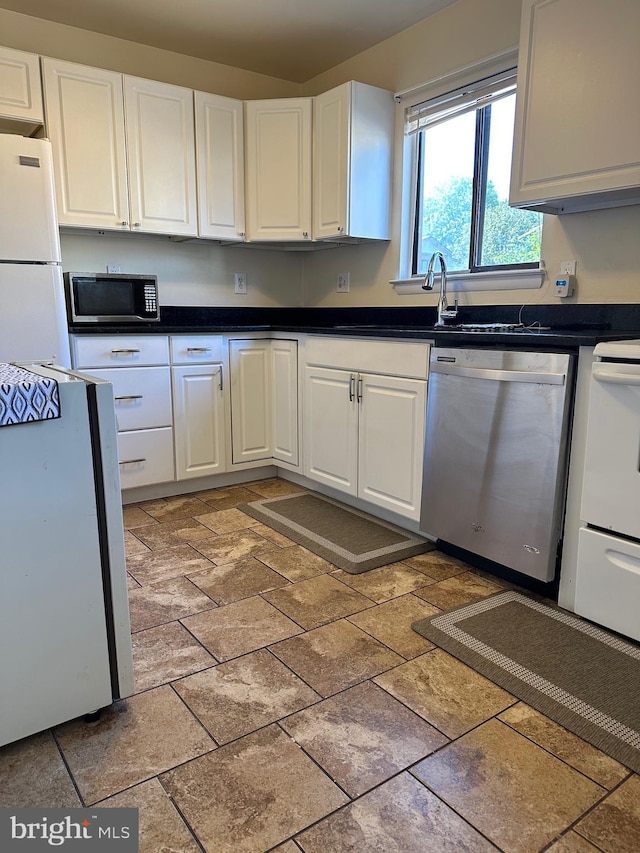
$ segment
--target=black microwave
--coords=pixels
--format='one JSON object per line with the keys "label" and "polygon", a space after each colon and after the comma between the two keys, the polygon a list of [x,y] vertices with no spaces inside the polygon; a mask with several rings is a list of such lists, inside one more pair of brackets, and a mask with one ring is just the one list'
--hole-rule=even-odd
{"label": "black microwave", "polygon": [[148,275],[85,273],[67,272],[65,276],[65,283],[69,322],[73,324],[92,323],[107,323],[114,324],[134,322],[149,322],[160,321],[157,276]]}

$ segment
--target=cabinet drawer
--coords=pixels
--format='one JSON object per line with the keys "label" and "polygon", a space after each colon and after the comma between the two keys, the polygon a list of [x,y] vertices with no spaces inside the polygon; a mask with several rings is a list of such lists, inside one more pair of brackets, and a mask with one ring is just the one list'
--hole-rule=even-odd
{"label": "cabinet drawer", "polygon": [[218,362],[222,361],[223,349],[222,335],[184,335],[184,336],[171,336],[171,359],[173,364],[186,364]]}
{"label": "cabinet drawer", "polygon": [[320,366],[333,367],[358,372],[364,372],[421,379],[426,379],[428,375],[429,355],[430,345],[424,342],[400,340],[367,340],[328,336],[317,337],[309,336],[306,343],[305,358],[307,363]]}
{"label": "cabinet drawer", "polygon": [[119,433],[118,440],[120,478],[122,489],[174,481],[173,430],[169,427],[165,428]]}
{"label": "cabinet drawer", "polygon": [[170,367],[144,367],[139,368],[92,370],[91,374],[110,382],[113,387],[116,416],[119,431],[125,431],[170,426],[172,422]]}
{"label": "cabinet drawer", "polygon": [[142,335],[124,335],[110,336],[94,335],[85,337],[74,336],[73,340],[74,367],[79,369],[88,368],[165,365],[169,363],[169,345],[168,336]]}
{"label": "cabinet drawer", "polygon": [[638,602],[640,598],[640,545],[635,541],[621,539],[603,532],[581,527],[578,536],[578,548],[575,593],[575,613],[640,642],[640,618],[638,612]]}

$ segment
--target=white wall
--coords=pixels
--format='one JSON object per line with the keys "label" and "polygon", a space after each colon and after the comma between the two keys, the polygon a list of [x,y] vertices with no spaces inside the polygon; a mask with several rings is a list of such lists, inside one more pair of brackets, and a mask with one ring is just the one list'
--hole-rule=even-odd
{"label": "white wall", "polygon": [[[352,79],[398,91],[426,82],[518,44],[520,19],[520,0],[460,0],[446,9],[332,69],[305,84],[305,92],[313,94]],[[636,302],[640,300],[640,206],[544,218],[542,256],[551,277],[555,275],[562,260],[576,259],[578,288],[572,302]],[[385,246],[362,245],[305,258],[304,304],[328,306],[367,305],[385,306],[434,305],[438,294],[397,295],[388,282],[399,273],[402,150],[401,145],[402,107],[398,107],[394,177],[392,240]],[[551,291],[550,276],[540,289],[460,294],[460,304],[512,304],[557,302]],[[350,271],[351,290],[350,294],[336,294],[335,288],[336,273]]]}
{"label": "white wall", "polygon": [[[63,234],[61,240],[64,271],[93,272],[106,270],[107,265],[120,265],[123,273],[154,274],[158,276],[160,304],[194,306],[297,306],[301,304],[302,261],[299,254],[269,251],[232,246],[223,247],[203,241],[196,241],[176,243],[165,237],[135,235],[109,234],[91,236]],[[234,295],[234,271],[247,273],[248,292],[245,296]]]}

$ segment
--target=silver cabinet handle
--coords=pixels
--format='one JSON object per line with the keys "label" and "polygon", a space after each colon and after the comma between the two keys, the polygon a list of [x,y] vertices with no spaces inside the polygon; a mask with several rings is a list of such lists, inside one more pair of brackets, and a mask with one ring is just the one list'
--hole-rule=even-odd
{"label": "silver cabinet handle", "polygon": [[139,222],[134,222],[133,225],[134,228],[136,228],[140,227],[141,223]]}
{"label": "silver cabinet handle", "polygon": [[221,365],[218,369],[220,378],[219,389],[221,393],[223,390],[223,369]]}
{"label": "silver cabinet handle", "polygon": [[301,233],[304,239],[308,239],[309,235],[309,233],[305,231]]}
{"label": "silver cabinet handle", "polygon": [[130,464],[146,462],[146,458],[142,457],[144,458],[138,458],[127,460],[120,460],[117,464],[122,465]]}
{"label": "silver cabinet handle", "polygon": [[143,395],[117,395],[113,398],[117,401],[124,400],[130,400],[143,399]]}
{"label": "silver cabinet handle", "polygon": [[121,227],[125,227],[129,225],[128,221],[124,220],[123,220],[119,223]]}
{"label": "silver cabinet handle", "polygon": [[355,389],[355,380],[356,378],[354,374],[351,374],[349,380],[349,400],[351,403],[354,399]]}
{"label": "silver cabinet handle", "polygon": [[206,347],[187,347],[186,350],[187,353],[203,353],[210,352],[212,348]]}
{"label": "silver cabinet handle", "polygon": [[113,349],[110,351],[114,354],[133,354],[140,353],[140,349],[132,348],[121,348],[117,349]]}
{"label": "silver cabinet handle", "polygon": [[362,395],[363,384],[363,380],[361,376],[360,375],[358,379],[357,394],[357,403],[361,403],[363,398]]}

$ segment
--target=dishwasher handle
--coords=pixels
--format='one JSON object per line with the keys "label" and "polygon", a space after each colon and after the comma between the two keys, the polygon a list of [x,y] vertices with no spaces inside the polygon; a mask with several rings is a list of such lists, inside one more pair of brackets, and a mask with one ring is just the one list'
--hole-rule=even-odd
{"label": "dishwasher handle", "polygon": [[564,385],[566,381],[566,374],[562,373],[522,370],[512,370],[501,368],[483,368],[444,362],[433,362],[430,367],[430,372],[434,373],[458,376],[481,380],[490,380],[506,382],[514,382],[553,385]]}

